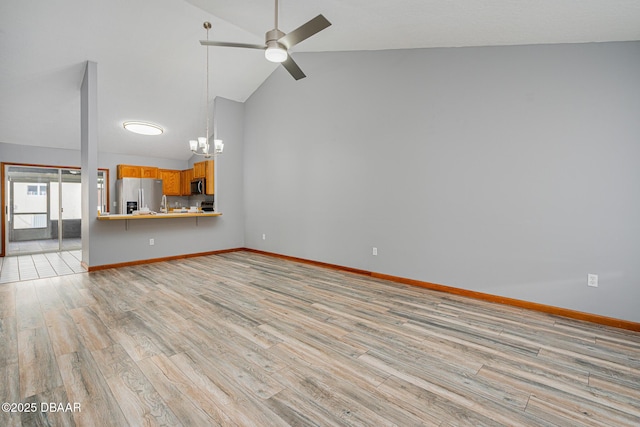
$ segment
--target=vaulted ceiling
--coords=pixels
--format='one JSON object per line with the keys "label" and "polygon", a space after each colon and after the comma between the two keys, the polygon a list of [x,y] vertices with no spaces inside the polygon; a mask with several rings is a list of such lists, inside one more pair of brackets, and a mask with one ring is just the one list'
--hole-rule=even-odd
{"label": "vaulted ceiling", "polygon": [[[209,39],[263,44],[265,32],[274,26],[274,0],[3,0],[0,5],[0,142],[77,149],[80,145],[80,103],[79,92],[85,61],[95,61],[98,65],[99,148],[103,151],[180,159],[190,158],[187,141],[204,133],[206,66],[206,50],[198,41],[207,37],[202,22],[209,21],[214,25]],[[280,0],[279,28],[287,33],[321,12],[333,25],[295,47],[292,53],[299,52],[590,42],[640,40],[640,0],[386,0],[328,0],[308,1]],[[210,49],[210,94],[244,102],[278,66],[265,60],[262,51],[214,47]],[[127,133],[121,125],[126,120],[147,120],[165,127],[164,134],[155,138]]]}

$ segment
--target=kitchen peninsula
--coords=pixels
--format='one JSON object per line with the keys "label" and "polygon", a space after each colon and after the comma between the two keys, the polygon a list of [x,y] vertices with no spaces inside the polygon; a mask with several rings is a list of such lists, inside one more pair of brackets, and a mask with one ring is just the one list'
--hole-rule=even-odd
{"label": "kitchen peninsula", "polygon": [[157,219],[182,218],[217,217],[223,214],[219,212],[193,212],[185,211],[187,212],[140,214],[118,214],[98,215],[97,219],[102,221],[123,220],[134,220]]}
{"label": "kitchen peninsula", "polygon": [[199,211],[195,212],[184,211],[180,212],[160,213],[136,214],[108,214],[98,215],[97,218],[100,221],[125,221],[125,230],[129,230],[129,220],[142,220],[165,219],[169,219],[174,220],[180,218],[195,218],[195,224],[198,225],[199,218],[204,217],[217,217],[223,214],[219,212],[205,212]]}

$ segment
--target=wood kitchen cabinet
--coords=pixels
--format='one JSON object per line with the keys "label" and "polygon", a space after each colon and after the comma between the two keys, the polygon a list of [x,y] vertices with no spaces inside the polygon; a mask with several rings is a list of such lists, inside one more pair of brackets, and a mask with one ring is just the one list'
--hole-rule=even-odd
{"label": "wood kitchen cabinet", "polygon": [[127,165],[119,164],[121,165],[117,165],[117,179],[126,178],[158,178],[158,168],[156,167],[145,166]]}
{"label": "wood kitchen cabinet", "polygon": [[158,178],[158,173],[159,169],[156,167],[150,167],[142,166],[140,167],[141,171],[141,178]]}
{"label": "wood kitchen cabinet", "polygon": [[202,161],[204,162],[198,162],[194,163],[193,170],[193,177],[194,179],[201,178],[206,178],[206,165],[207,161]]}
{"label": "wood kitchen cabinet", "polygon": [[180,172],[181,174],[181,195],[186,196],[192,195],[191,194],[191,190],[190,185],[193,178],[194,173],[194,169],[188,169]]}
{"label": "wood kitchen cabinet", "polygon": [[215,190],[214,173],[214,160],[205,160],[207,161],[198,162],[194,163],[193,172],[193,179],[201,178],[205,178],[206,181],[205,194],[209,195],[213,195]]}
{"label": "wood kitchen cabinet", "polygon": [[119,164],[121,165],[117,165],[117,179],[128,178],[140,178],[141,171],[139,166],[125,165]]}
{"label": "wood kitchen cabinet", "polygon": [[215,191],[214,165],[214,160],[207,160],[205,163],[205,180],[206,178],[205,185],[206,183],[205,190],[205,194],[209,195],[213,195]]}
{"label": "wood kitchen cabinet", "polygon": [[181,183],[181,178],[182,172],[178,170],[158,169],[158,178],[163,180],[163,194],[170,196],[179,196],[183,194]]}

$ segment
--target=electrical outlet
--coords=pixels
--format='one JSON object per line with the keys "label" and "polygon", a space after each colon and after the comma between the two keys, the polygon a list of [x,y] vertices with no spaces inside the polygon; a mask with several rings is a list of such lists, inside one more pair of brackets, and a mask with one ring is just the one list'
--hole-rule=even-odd
{"label": "electrical outlet", "polygon": [[150,238],[149,241],[149,245],[152,246],[155,244],[155,240],[154,238]]}
{"label": "electrical outlet", "polygon": [[266,240],[266,234],[262,234],[262,240]]}
{"label": "electrical outlet", "polygon": [[598,275],[594,274],[588,274],[588,283],[587,281],[588,286],[593,287],[598,287]]}
{"label": "electrical outlet", "polygon": [[377,247],[373,247],[372,250],[372,254],[373,256],[377,256],[378,254],[378,252]]}

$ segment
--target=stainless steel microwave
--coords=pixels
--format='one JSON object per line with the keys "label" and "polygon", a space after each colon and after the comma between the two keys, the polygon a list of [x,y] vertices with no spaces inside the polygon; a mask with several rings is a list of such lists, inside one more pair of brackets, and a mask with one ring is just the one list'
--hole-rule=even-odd
{"label": "stainless steel microwave", "polygon": [[194,195],[201,194],[205,194],[206,185],[206,181],[205,178],[199,178],[191,181],[191,194]]}

